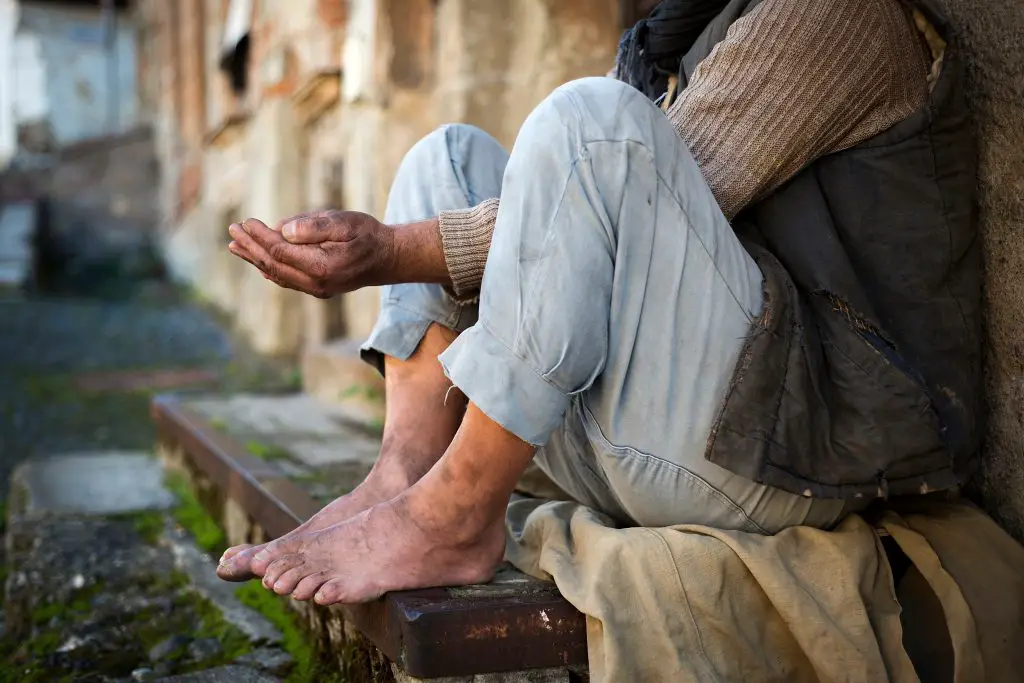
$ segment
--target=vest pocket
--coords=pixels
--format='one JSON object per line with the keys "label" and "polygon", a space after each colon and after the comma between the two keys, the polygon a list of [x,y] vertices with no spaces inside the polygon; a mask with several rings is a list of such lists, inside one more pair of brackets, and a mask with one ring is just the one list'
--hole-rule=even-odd
{"label": "vest pocket", "polygon": [[884,490],[887,481],[919,477],[950,467],[952,458],[944,440],[941,422],[926,389],[910,367],[881,335],[857,325],[816,302],[822,351],[822,374],[828,379],[821,385],[829,390],[826,397],[831,429],[827,442],[821,444],[834,471],[831,477],[840,481],[869,481],[874,477]]}

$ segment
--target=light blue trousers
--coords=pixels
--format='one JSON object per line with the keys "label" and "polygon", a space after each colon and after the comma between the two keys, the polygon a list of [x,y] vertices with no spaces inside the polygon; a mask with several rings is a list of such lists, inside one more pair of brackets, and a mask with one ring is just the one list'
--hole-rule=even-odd
{"label": "light blue trousers", "polygon": [[689,152],[663,113],[636,90],[609,78],[589,78],[563,85],[531,112],[510,155],[484,131],[465,125],[444,126],[419,142],[403,160],[391,190],[385,223],[413,222],[493,197],[502,198],[478,305],[459,305],[437,285],[409,284],[384,287],[380,319],[363,349],[368,361],[379,363],[382,354],[404,359],[413,353],[431,322],[462,332],[440,360],[449,378],[483,412],[522,439],[539,447],[535,462],[568,494],[626,524],[649,526],[691,523],[770,534],[798,523],[828,528],[844,514],[844,501],[810,499],[752,482],[706,461],[704,454],[709,434],[731,380],[746,334],[762,306],[762,274],[735,236]]}

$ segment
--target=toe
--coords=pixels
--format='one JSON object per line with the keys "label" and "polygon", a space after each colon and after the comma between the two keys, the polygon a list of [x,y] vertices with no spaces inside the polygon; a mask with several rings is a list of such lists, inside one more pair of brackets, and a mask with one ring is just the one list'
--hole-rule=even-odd
{"label": "toe", "polygon": [[245,581],[250,579],[254,576],[251,570],[252,557],[265,546],[261,545],[241,545],[231,548],[225,552],[220,561],[217,568],[217,574],[220,579],[231,581]]}
{"label": "toe", "polygon": [[296,600],[304,601],[309,600],[313,597],[323,584],[330,579],[330,573],[326,571],[319,571],[306,576],[299,581],[292,591],[292,597]]}
{"label": "toe", "polygon": [[262,582],[265,588],[272,590],[277,581],[287,572],[292,569],[301,565],[304,561],[304,557],[298,554],[289,554],[279,558],[271,563],[264,574]]}
{"label": "toe", "polygon": [[344,583],[340,578],[335,578],[327,581],[317,590],[314,597],[314,601],[318,604],[322,606],[343,602],[345,595],[345,588]]}
{"label": "toe", "polygon": [[229,548],[225,550],[221,558],[221,562],[224,562],[234,557],[243,551],[255,547],[251,544],[241,544]]}
{"label": "toe", "polygon": [[304,562],[282,573],[279,578],[273,583],[272,590],[279,595],[286,595],[291,594],[299,582],[317,570]]}
{"label": "toe", "polygon": [[250,571],[257,576],[265,576],[269,566],[278,559],[288,554],[292,554],[298,550],[298,544],[291,539],[283,538],[267,544],[260,550],[253,555],[249,563]]}

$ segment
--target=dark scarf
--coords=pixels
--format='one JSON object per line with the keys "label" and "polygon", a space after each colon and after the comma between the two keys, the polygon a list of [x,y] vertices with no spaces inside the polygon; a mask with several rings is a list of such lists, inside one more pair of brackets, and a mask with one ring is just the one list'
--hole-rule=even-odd
{"label": "dark scarf", "polygon": [[728,0],[663,0],[652,11],[649,16],[624,33],[619,45],[616,67],[616,78],[635,87],[654,102],[666,91],[669,76],[678,74],[681,60],[713,18],[719,14],[728,4]]}

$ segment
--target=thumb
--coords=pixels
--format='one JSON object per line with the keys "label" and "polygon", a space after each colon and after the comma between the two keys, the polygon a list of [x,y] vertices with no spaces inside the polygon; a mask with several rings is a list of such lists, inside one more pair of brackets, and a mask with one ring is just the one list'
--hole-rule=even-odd
{"label": "thumb", "polygon": [[295,244],[314,244],[336,240],[345,227],[334,212],[319,212],[299,215],[281,222],[281,232],[286,241]]}

